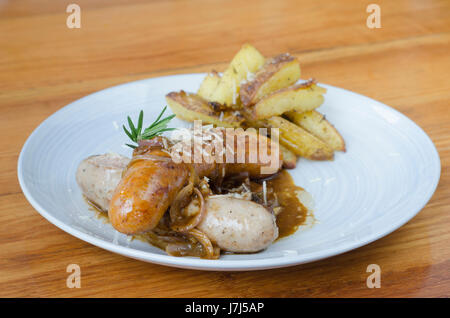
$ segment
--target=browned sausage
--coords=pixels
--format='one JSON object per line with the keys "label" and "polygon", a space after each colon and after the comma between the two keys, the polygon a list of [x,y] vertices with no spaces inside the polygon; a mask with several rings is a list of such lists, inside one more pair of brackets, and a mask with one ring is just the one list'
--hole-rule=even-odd
{"label": "browned sausage", "polygon": [[[142,143],[134,152],[133,157],[113,195],[108,212],[110,220],[115,229],[126,234],[136,234],[148,231],[155,227],[174,199],[177,193],[185,186],[189,179],[192,167],[187,163],[175,163],[164,149],[164,137],[158,137],[150,141]],[[262,177],[260,170],[262,162],[250,163],[223,164],[217,163],[197,163],[192,166],[200,178],[206,176],[211,178],[228,176],[244,172],[248,172],[251,177]],[[281,159],[279,165],[274,173],[281,167]]]}
{"label": "browned sausage", "polygon": [[[223,139],[223,148],[225,152],[222,158],[222,162],[226,162],[228,157],[233,159],[232,163],[221,164],[216,162],[210,163],[193,163],[196,173],[201,177],[206,176],[213,179],[218,176],[223,177],[231,176],[246,173],[249,177],[254,179],[263,178],[278,172],[282,165],[282,154],[277,143],[271,143],[269,138],[255,133],[250,133],[239,130],[235,130],[227,131],[225,136],[225,130],[216,129],[216,134],[221,134]],[[272,159],[279,159],[268,162],[262,162],[259,151],[260,144],[266,144],[268,148],[260,153],[266,153],[267,160]],[[227,147],[230,136],[234,141]],[[257,154],[254,159],[250,157],[250,153]],[[262,170],[261,167],[272,168],[267,171]],[[239,152],[242,152],[243,157],[239,158]],[[242,140],[239,143],[238,139]],[[271,157],[272,153],[275,156]]]}
{"label": "browned sausage", "polygon": [[110,221],[117,231],[127,234],[135,234],[145,232],[154,228],[168,208],[178,192],[185,184],[189,176],[189,168],[184,164],[177,164],[173,162],[168,154],[158,149],[149,151],[144,155],[158,156],[161,158],[137,160],[132,161],[123,176],[113,195],[108,212]]}

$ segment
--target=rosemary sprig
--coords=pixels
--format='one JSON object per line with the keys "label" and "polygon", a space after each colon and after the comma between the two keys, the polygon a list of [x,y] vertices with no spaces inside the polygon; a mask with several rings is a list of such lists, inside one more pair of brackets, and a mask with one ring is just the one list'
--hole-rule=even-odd
{"label": "rosemary sprig", "polygon": [[[146,140],[151,139],[167,131],[171,131],[176,128],[167,128],[168,123],[176,116],[172,115],[162,119],[161,118],[167,108],[166,105],[155,121],[148,127],[142,131],[143,123],[143,110],[141,110],[138,119],[137,126],[134,125],[130,117],[128,115],[127,119],[129,127],[129,131],[123,124],[123,130],[127,135],[133,142],[137,143],[141,140]],[[129,144],[125,144],[134,149],[138,145]]]}

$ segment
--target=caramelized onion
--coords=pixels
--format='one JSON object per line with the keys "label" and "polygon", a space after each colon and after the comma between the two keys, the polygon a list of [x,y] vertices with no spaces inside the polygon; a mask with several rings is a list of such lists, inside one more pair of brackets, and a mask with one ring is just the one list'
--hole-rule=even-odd
{"label": "caramelized onion", "polygon": [[210,259],[214,259],[218,258],[217,250],[215,250],[210,240],[206,235],[206,234],[199,230],[195,228],[190,230],[189,230],[188,234],[192,236],[202,245],[204,249],[205,255],[204,257]]}
{"label": "caramelized onion", "polygon": [[192,256],[201,257],[203,252],[203,250],[202,245],[198,244],[193,244],[185,242],[186,243],[178,243],[168,244],[165,250],[168,255],[175,256]]}
{"label": "caramelized onion", "polygon": [[183,233],[165,229],[164,226],[159,225],[157,228],[142,235],[140,237],[151,243],[153,245],[166,251],[168,255],[175,256],[191,256],[200,257],[208,259],[217,259],[220,255],[220,248],[213,246],[208,237],[201,231],[197,229],[193,229]]}
{"label": "caramelized onion", "polygon": [[174,224],[180,223],[181,222],[179,221],[183,219],[182,212],[181,214],[183,208],[187,206],[191,201],[191,195],[193,191],[194,187],[192,182],[191,181],[188,185],[181,189],[179,193],[176,196],[174,200],[171,205],[169,212],[170,218],[171,223]]}
{"label": "caramelized onion", "polygon": [[205,208],[205,204],[203,196],[201,192],[198,188],[192,188],[196,194],[200,204],[199,211],[192,217],[186,221],[182,219],[181,210],[187,206],[190,202],[186,204],[186,197],[183,196],[190,190],[189,184],[186,188],[186,193],[181,195],[182,197],[177,201],[173,204],[170,210],[170,214],[172,223],[171,225],[171,229],[178,232],[187,232],[196,227],[201,221],[204,215],[206,210]]}

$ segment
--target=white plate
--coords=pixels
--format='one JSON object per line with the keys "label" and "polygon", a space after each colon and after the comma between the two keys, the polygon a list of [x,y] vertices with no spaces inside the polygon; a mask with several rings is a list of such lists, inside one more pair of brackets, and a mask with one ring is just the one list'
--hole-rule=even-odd
{"label": "white plate", "polygon": [[[144,261],[178,267],[208,270],[253,270],[288,266],[310,262],[346,252],[374,241],[390,233],[407,222],[423,208],[434,192],[440,176],[440,160],[434,145],[426,134],[408,118],[384,104],[363,96],[338,88],[321,84],[328,89],[324,104],[319,108],[342,134],[347,144],[347,153],[337,153],[333,162],[316,162],[300,159],[297,168],[290,171],[297,185],[302,186],[313,195],[315,202],[315,216],[319,223],[311,227],[300,228],[294,235],[281,239],[262,252],[254,254],[225,255],[218,260],[206,260],[188,257],[171,257],[151,245],[138,241],[131,241],[97,218],[84,201],[75,180],[75,171],[80,161],[90,155],[108,152],[117,152],[130,156],[131,150],[123,144],[128,140],[121,128],[128,114],[137,119],[139,110],[145,109],[144,122],[149,123],[158,115],[165,103],[165,93],[182,89],[195,92],[205,74],[190,74],[143,80],[109,88],[85,97],[63,108],[44,121],[30,136],[22,149],[18,164],[18,176],[24,194],[35,209],[49,221],[61,229],[87,242],[116,253]],[[175,119],[170,126],[186,126],[185,122]]]}

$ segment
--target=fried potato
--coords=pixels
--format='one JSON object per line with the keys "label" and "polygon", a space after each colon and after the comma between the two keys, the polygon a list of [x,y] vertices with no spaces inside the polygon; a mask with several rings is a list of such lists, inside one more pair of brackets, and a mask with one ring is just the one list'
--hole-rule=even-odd
{"label": "fried potato", "polygon": [[181,91],[179,92],[172,92],[166,95],[166,101],[173,112],[180,118],[187,121],[192,122],[195,120],[201,120],[205,123],[221,127],[240,127],[241,122],[245,119],[238,112],[232,111],[216,111],[211,103],[196,94],[188,93]]}
{"label": "fried potato", "polygon": [[216,71],[212,71],[212,72],[207,74],[207,75],[202,82],[199,89],[198,88],[197,95],[207,100],[210,100],[212,94],[216,88],[220,80],[220,76]]}
{"label": "fried potato", "polygon": [[273,116],[277,116],[289,111],[295,110],[299,112],[303,112],[312,110],[318,107],[323,103],[324,99],[322,94],[326,93],[326,89],[316,85],[314,81],[309,81],[304,83],[284,88],[275,92],[264,98],[255,105],[250,107],[250,113],[253,118],[260,119],[269,118]]}
{"label": "fried potato", "polygon": [[298,60],[294,57],[286,53],[277,56],[266,61],[264,65],[255,75],[254,79],[241,85],[240,90],[240,98],[242,105],[247,106],[255,104],[265,96],[273,92],[289,86],[297,82],[300,78],[300,65]]}
{"label": "fried potato", "polygon": [[256,122],[257,125],[262,125],[269,128],[279,128],[279,142],[295,154],[312,160],[332,160],[334,156],[333,149],[324,142],[311,134],[309,132],[298,126],[281,117],[275,116],[273,117]]}
{"label": "fried potato", "polygon": [[293,111],[286,113],[286,117],[291,121],[299,126],[303,128],[329,145],[335,150],[340,151],[345,151],[346,149],[344,140],[340,134],[332,124],[326,120],[324,115],[314,110],[309,112],[300,113],[296,111]]}
{"label": "fried potato", "polygon": [[297,161],[297,157],[294,153],[284,146],[280,144],[279,147],[282,154],[283,159],[283,163],[282,167],[286,169],[293,169],[296,167]]}
{"label": "fried potato", "polygon": [[237,104],[239,93],[239,88],[242,81],[247,79],[250,73],[254,73],[261,68],[264,63],[265,59],[261,53],[255,48],[249,44],[245,44],[235,56],[221,78],[216,88],[210,96],[209,100],[224,105],[229,106]]}

